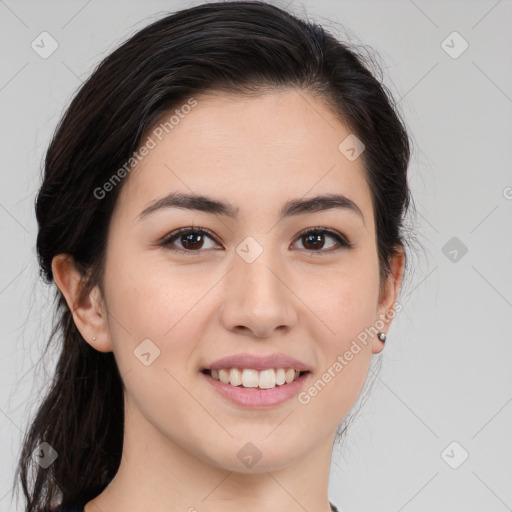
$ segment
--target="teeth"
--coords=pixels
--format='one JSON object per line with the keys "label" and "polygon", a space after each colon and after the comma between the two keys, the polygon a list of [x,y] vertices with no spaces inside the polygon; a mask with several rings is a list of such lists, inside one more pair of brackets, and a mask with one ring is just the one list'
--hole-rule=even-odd
{"label": "teeth", "polygon": [[271,389],[286,383],[290,383],[299,377],[300,371],[293,368],[288,368],[268,369],[260,371],[252,369],[245,369],[241,370],[236,368],[230,369],[220,369],[218,370],[212,369],[209,374],[215,379],[227,384],[249,388]]}
{"label": "teeth", "polygon": [[220,369],[219,372],[219,377],[220,381],[227,384],[228,382],[229,384],[230,376],[228,371],[224,369]]}
{"label": "teeth", "polygon": [[285,383],[286,381],[286,373],[284,369],[283,368],[279,368],[276,372],[276,383],[277,385],[281,385]]}
{"label": "teeth", "polygon": [[276,377],[274,369],[263,370],[263,371],[259,372],[259,387],[262,389],[270,389],[276,387]]}
{"label": "teeth", "polygon": [[[242,373],[242,383],[244,387],[258,387],[259,383],[258,371],[250,369],[244,369]],[[233,385],[237,385],[236,384],[229,382]]]}
{"label": "teeth", "polygon": [[241,372],[237,369],[231,369],[229,373],[229,382],[234,386],[238,386],[242,384],[243,382],[243,376]]}

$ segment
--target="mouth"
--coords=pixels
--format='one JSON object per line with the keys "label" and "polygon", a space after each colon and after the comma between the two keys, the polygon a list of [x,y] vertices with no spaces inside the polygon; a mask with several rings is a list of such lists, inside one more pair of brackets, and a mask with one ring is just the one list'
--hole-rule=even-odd
{"label": "mouth", "polygon": [[299,370],[292,367],[287,368],[272,368],[261,370],[247,368],[243,369],[238,368],[212,369],[205,368],[200,371],[214,380],[226,385],[242,389],[257,391],[271,390],[279,387],[288,386],[294,382],[303,381],[306,376],[312,372],[305,370]]}
{"label": "mouth", "polygon": [[282,368],[261,370],[231,368],[233,369],[204,369],[200,372],[211,390],[218,396],[230,403],[240,407],[261,410],[279,406],[297,396],[300,391],[305,387],[310,379],[311,371],[300,371],[291,367],[286,369]]}
{"label": "mouth", "polygon": [[247,408],[264,408],[276,406],[282,404],[296,396],[312,377],[314,368],[307,363],[285,353],[274,352],[269,354],[239,353],[226,356],[204,365],[200,370],[210,391],[214,391],[216,395],[233,404]]}

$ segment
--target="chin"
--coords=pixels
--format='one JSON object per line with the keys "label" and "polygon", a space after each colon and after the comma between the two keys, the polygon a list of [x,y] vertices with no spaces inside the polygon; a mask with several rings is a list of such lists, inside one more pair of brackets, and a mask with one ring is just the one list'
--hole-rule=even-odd
{"label": "chin", "polygon": [[[297,451],[297,447],[304,444],[287,435],[288,445],[283,445],[283,436],[278,436],[275,431],[266,440],[267,432],[272,429],[265,429],[265,434],[257,436],[259,440],[251,441],[251,436],[241,436],[238,440],[230,439],[220,445],[217,437],[215,441],[216,449],[203,452],[201,458],[207,463],[226,470],[241,473],[253,474],[284,469],[303,457],[303,454]],[[275,436],[274,440],[270,440],[271,436]]]}

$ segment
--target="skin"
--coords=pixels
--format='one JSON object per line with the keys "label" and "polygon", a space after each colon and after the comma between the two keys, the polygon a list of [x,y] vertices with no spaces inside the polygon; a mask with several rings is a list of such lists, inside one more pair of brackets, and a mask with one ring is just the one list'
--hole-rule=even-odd
{"label": "skin", "polygon": [[[144,159],[124,182],[110,225],[103,284],[95,287],[82,302],[77,301],[81,278],[69,256],[57,255],[53,262],[54,279],[74,312],[74,321],[87,342],[101,352],[113,351],[125,386],[125,436],[121,468],[106,490],[86,505],[85,512],[195,511],[222,512],[329,511],[328,485],[331,454],[336,429],[357,400],[367,376],[372,355],[380,352],[385,345],[375,336],[357,354],[306,406],[294,397],[283,404],[262,410],[244,408],[227,401],[210,388],[199,369],[218,358],[244,352],[262,355],[281,351],[307,363],[312,371],[308,386],[328,370],[360,334],[391,310],[399,293],[404,267],[403,251],[390,262],[392,271],[380,295],[377,250],[370,191],[364,175],[362,157],[350,162],[337,147],[350,132],[319,99],[298,91],[284,90],[250,98],[224,94],[196,97],[198,104]],[[240,207],[237,219],[186,209],[162,209],[137,222],[138,214],[151,203],[173,191],[201,193]],[[335,209],[293,216],[279,221],[278,213],[285,201],[332,192],[344,194],[358,205],[365,219],[347,210]],[[218,239],[205,238],[194,254],[179,254],[157,244],[161,238],[179,228],[200,225],[212,231]],[[339,244],[326,233],[324,243],[312,248],[300,234],[306,229],[319,226],[335,230],[356,245],[326,252]],[[239,257],[235,248],[248,236],[252,236],[264,250],[252,264]],[[142,340],[150,338],[161,354],[147,367],[132,354]],[[263,453],[261,458],[251,469],[242,464],[236,454],[249,441]],[[382,330],[386,333],[392,320],[386,316]],[[183,237],[174,242],[174,247],[184,248]]]}

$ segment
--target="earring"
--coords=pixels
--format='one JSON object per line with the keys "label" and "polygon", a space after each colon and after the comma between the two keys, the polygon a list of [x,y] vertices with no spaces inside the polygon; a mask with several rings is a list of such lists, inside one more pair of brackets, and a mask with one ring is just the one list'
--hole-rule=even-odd
{"label": "earring", "polygon": [[378,337],[381,341],[385,342],[387,337],[386,333],[382,332],[380,332],[378,333]]}

